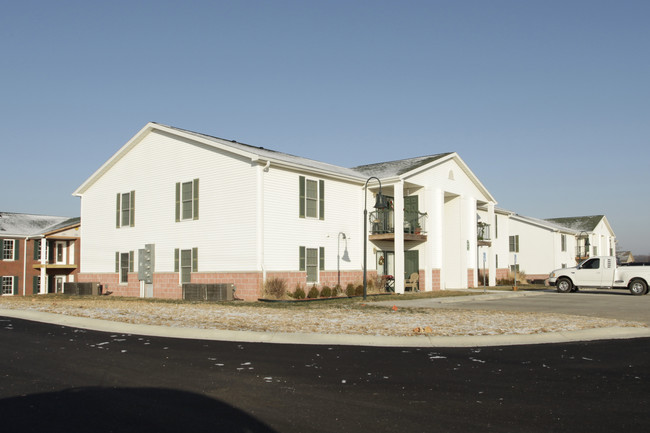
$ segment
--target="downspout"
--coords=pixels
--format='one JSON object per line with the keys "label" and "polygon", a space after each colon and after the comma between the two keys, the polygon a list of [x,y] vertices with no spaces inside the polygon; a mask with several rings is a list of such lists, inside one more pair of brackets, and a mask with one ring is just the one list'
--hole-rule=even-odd
{"label": "downspout", "polygon": [[260,192],[261,196],[260,221],[260,245],[261,249],[260,254],[260,262],[262,273],[262,281],[266,281],[265,256],[264,252],[265,248],[265,242],[264,229],[265,225],[264,212],[264,173],[268,172],[271,163],[269,159],[265,165],[262,169],[261,178]]}

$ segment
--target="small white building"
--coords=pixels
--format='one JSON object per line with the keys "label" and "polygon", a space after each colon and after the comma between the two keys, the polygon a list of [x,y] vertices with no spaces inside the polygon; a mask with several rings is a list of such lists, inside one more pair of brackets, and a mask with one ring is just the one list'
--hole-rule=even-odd
{"label": "small white building", "polygon": [[[271,277],[286,279],[290,290],[297,286],[362,283],[364,238],[367,243],[368,276],[392,274],[396,292],[403,292],[405,279],[417,272],[420,290],[472,287],[477,285],[478,231],[476,214],[479,207],[484,208],[488,220],[493,220],[495,200],[455,152],[350,168],[346,168],[150,122],[121,148],[73,193],[81,198],[82,236],[80,281],[100,282],[106,291],[129,296],[181,297],[183,283],[234,283],[239,298],[257,299],[264,281]],[[388,197],[391,208],[377,211],[373,207],[375,194],[381,189],[382,194]],[[364,196],[369,212],[366,234],[364,230]],[[492,256],[489,240],[482,236],[482,243]]]}

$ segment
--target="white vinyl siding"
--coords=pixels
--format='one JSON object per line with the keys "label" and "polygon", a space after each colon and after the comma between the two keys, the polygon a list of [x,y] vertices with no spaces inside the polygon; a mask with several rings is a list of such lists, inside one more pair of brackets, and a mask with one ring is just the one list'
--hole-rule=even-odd
{"label": "white vinyl siding", "polygon": [[[110,272],[113,267],[107,251],[137,251],[149,243],[155,243],[157,252],[172,251],[179,246],[201,248],[201,262],[211,264],[210,271],[244,272],[256,270],[256,167],[252,167],[249,159],[174,139],[162,133],[152,132],[122,157],[83,194],[81,209],[84,235],[81,239],[81,273]],[[189,223],[177,224],[175,216],[175,184],[179,181],[187,181],[200,178],[201,206],[200,218]],[[129,230],[106,230],[115,224],[115,190],[128,191],[137,189],[137,225]],[[156,255],[156,272],[173,272],[174,266],[173,253]]]}

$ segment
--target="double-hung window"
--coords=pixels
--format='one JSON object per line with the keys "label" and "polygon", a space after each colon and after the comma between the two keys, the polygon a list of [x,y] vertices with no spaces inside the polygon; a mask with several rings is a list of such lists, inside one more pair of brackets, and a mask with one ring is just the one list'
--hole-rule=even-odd
{"label": "double-hung window", "polygon": [[175,214],[176,222],[180,222],[182,220],[199,220],[199,179],[194,179],[186,182],[177,182],[175,190]]}
{"label": "double-hung window", "polygon": [[134,251],[130,251],[125,253],[115,252],[115,271],[119,276],[119,284],[128,284],[128,274],[134,272]]}
{"label": "double-hung window", "polygon": [[125,227],[134,227],[135,223],[135,191],[131,191],[127,193],[118,193],[116,200],[116,228]]}
{"label": "double-hung window", "polygon": [[3,239],[2,242],[2,260],[8,261],[19,260],[18,253],[18,242],[13,239]]}
{"label": "double-hung window", "polygon": [[180,273],[179,278],[180,284],[191,283],[191,274],[194,272],[198,272],[198,248],[194,248],[190,249],[175,249],[174,254],[175,272]]}
{"label": "double-hung window", "polygon": [[299,271],[305,271],[307,275],[307,283],[317,283],[319,280],[319,270],[323,271],[325,267],[325,256],[324,247],[314,248],[309,248],[302,246],[299,249]]}
{"label": "double-hung window", "polygon": [[2,290],[1,295],[8,295],[17,294],[18,286],[18,277],[10,276],[2,276],[1,289]]}
{"label": "double-hung window", "polygon": [[299,218],[317,218],[324,221],[325,213],[325,201],[324,196],[325,186],[323,180],[318,180],[308,179],[304,176],[299,176]]}
{"label": "double-hung window", "polygon": [[519,252],[519,235],[515,235],[513,236],[509,236],[509,251],[512,252]]}

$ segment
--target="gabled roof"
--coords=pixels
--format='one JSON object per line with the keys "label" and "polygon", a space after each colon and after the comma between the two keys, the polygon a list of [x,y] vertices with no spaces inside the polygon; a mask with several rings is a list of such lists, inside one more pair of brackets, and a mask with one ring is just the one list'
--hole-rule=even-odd
{"label": "gabled roof", "polygon": [[68,224],[72,220],[76,220],[78,224],[81,219],[67,217],[38,215],[18,213],[0,212],[0,237],[5,236],[15,236],[19,237],[36,236],[67,227],[75,224]]}
{"label": "gabled roof", "polygon": [[385,178],[396,177],[405,174],[418,168],[452,154],[453,153],[444,153],[435,155],[425,156],[393,161],[376,163],[354,167],[353,170],[357,171],[365,176],[375,176],[379,178]]}
{"label": "gabled roof", "polygon": [[280,166],[338,178],[363,185],[369,176],[375,176],[383,179],[407,176],[428,168],[446,159],[455,159],[472,181],[491,202],[495,200],[457,154],[452,152],[381,163],[366,165],[353,168],[347,168],[247,144],[156,123],[151,121],[133,137],[81,185],[77,189],[72,195],[81,196],[98,179],[150,133],[157,132],[173,135],[190,140],[247,158],[254,162],[274,164]]}
{"label": "gabled roof", "polygon": [[602,215],[596,215],[592,216],[570,217],[555,218],[545,219],[545,220],[558,225],[565,227],[570,228],[577,231],[593,231],[604,217],[606,216]]}
{"label": "gabled roof", "polygon": [[517,214],[512,214],[509,218],[513,219],[550,230],[554,231],[567,233],[576,235],[579,234],[579,230],[577,230],[555,223],[548,220],[540,219],[532,217],[524,216]]}

